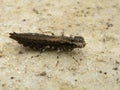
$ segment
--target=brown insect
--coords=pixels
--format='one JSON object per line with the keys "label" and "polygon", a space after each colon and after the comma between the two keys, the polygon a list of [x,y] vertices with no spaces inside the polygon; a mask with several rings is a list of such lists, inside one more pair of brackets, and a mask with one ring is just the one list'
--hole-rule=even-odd
{"label": "brown insect", "polygon": [[83,48],[86,44],[83,37],[79,36],[70,37],[64,36],[47,35],[43,34],[31,33],[17,33],[13,32],[15,33],[10,33],[10,38],[14,39],[15,40],[19,42],[17,43],[23,44],[23,46],[27,47],[28,45],[28,47],[36,49],[42,51],[46,50],[50,50],[65,51],[70,51],[74,49],[75,48]]}

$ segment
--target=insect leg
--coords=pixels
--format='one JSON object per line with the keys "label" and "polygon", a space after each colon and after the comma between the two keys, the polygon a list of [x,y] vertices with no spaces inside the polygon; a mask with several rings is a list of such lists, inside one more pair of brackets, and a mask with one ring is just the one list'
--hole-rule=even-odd
{"label": "insect leg", "polygon": [[64,37],[64,28],[61,33],[61,36]]}

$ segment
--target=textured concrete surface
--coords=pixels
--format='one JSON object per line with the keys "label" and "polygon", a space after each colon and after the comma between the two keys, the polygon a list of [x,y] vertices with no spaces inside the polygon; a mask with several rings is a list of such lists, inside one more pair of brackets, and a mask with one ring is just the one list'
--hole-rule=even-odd
{"label": "textured concrete surface", "polygon": [[[120,0],[61,0],[0,0],[0,90],[120,90]],[[74,35],[79,35],[84,37],[87,44],[85,48],[81,49],[76,49],[69,53],[61,53],[57,54],[56,52],[47,52],[41,53],[38,51],[34,51],[28,48],[24,48],[23,46],[19,44],[15,41],[9,38],[9,33],[12,32],[21,32],[21,33],[25,32],[42,33],[48,31],[52,32],[56,35],[60,35],[64,31],[65,36]]]}

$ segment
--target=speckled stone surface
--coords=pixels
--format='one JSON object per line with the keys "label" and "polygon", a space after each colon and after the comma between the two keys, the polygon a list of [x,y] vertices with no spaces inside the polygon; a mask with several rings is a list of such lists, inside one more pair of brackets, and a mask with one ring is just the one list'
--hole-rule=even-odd
{"label": "speckled stone surface", "polygon": [[[61,0],[0,0],[0,90],[120,90],[120,0]],[[26,48],[19,44],[15,41],[9,38],[9,33],[14,32],[19,32],[23,33],[26,32],[39,33],[48,32],[46,31],[52,32],[56,35],[60,35],[64,31],[65,36],[74,35],[72,36],[79,35],[85,38],[87,44],[85,48],[79,49],[75,49],[74,51],[67,53],[46,52],[42,53]]]}

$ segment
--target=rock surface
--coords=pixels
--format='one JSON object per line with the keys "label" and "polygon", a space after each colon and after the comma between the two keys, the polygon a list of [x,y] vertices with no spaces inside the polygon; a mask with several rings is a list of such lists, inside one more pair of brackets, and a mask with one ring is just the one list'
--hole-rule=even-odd
{"label": "rock surface", "polygon": [[[61,0],[0,0],[0,90],[120,90],[120,0]],[[85,48],[79,49],[75,49],[74,51],[67,53],[46,52],[42,53],[26,48],[19,44],[15,41],[9,38],[9,32],[18,32],[22,33],[26,32],[36,33],[51,32],[57,35],[61,35],[62,31],[67,36],[71,35],[76,36],[74,35],[79,35],[84,37],[87,43]]]}

